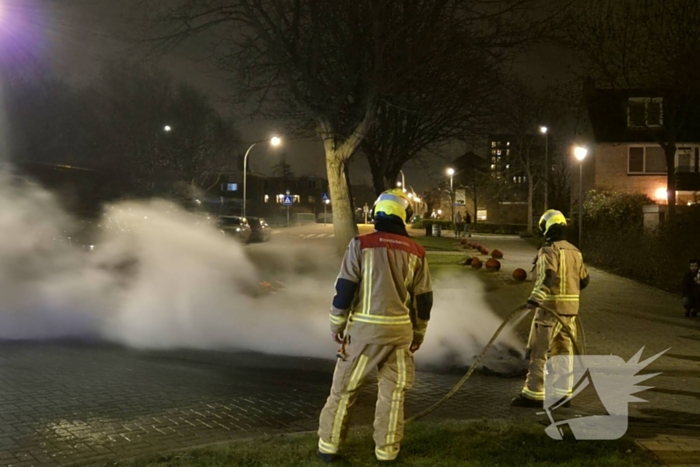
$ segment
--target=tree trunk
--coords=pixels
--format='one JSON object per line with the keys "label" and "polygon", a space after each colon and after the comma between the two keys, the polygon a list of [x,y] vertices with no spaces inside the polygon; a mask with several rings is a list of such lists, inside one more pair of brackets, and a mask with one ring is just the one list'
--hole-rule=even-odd
{"label": "tree trunk", "polygon": [[674,142],[669,142],[664,149],[667,166],[667,192],[668,214],[668,221],[672,221],[675,220],[676,208],[676,175],[675,164],[676,146]]}
{"label": "tree trunk", "polygon": [[355,223],[353,210],[346,173],[346,159],[340,150],[330,147],[330,145],[326,145],[326,161],[331,201],[333,210],[333,223],[337,248],[339,252],[345,251],[349,243],[358,233],[357,225]]}

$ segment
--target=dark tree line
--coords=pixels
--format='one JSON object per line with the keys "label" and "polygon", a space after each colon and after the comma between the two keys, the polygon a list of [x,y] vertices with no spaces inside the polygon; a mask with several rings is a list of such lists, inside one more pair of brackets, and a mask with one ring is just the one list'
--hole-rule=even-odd
{"label": "dark tree line", "polygon": [[48,73],[32,73],[19,75],[4,83],[4,95],[9,127],[8,132],[12,159],[19,164],[57,164],[89,169],[103,182],[102,193],[105,197],[130,197],[175,196],[178,184],[207,188],[217,182],[211,174],[225,167],[234,165],[238,137],[230,121],[221,116],[202,93],[188,84],[176,83],[165,73],[143,67],[131,66],[123,61],[105,65],[98,77],[89,83],[78,84],[59,79]]}

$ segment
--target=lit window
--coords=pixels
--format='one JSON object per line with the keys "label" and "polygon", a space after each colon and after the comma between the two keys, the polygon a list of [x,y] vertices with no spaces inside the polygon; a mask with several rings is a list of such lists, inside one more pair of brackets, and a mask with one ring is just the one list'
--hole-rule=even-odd
{"label": "lit window", "polygon": [[509,169],[510,165],[509,167],[509,164],[506,164],[506,169]]}
{"label": "lit window", "polygon": [[510,142],[506,142],[506,146],[510,146]]}
{"label": "lit window", "polygon": [[477,219],[481,221],[486,221],[487,219],[487,210],[483,209],[478,209],[477,212]]}
{"label": "lit window", "polygon": [[308,203],[313,204],[315,203],[315,197],[313,196],[308,196]]}
{"label": "lit window", "polygon": [[491,142],[491,147],[494,148],[496,147],[497,143],[494,141]]}
{"label": "lit window", "polygon": [[267,203],[269,202],[269,195],[265,194],[267,195],[264,195],[264,202]]}
{"label": "lit window", "polygon": [[510,155],[510,150],[508,150],[510,149],[506,150],[506,155]]}
{"label": "lit window", "polygon": [[491,167],[492,170],[495,169],[496,165],[495,167],[495,164],[492,164]]}
{"label": "lit window", "polygon": [[498,150],[497,153],[498,156],[501,156],[502,155],[502,151],[500,150]]}
{"label": "lit window", "polygon": [[492,157],[491,160],[492,163],[495,163],[496,162],[496,158],[494,157]]}

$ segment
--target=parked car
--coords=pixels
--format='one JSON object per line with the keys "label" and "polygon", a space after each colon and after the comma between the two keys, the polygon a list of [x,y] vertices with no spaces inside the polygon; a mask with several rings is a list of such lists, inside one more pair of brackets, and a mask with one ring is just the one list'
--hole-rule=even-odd
{"label": "parked car", "polygon": [[252,231],[247,219],[239,216],[219,216],[219,227],[224,233],[226,235],[236,238],[245,243],[248,243],[251,239]]}
{"label": "parked car", "polygon": [[263,242],[271,240],[271,230],[264,218],[251,217],[247,218],[247,219],[251,229],[251,236],[250,241]]}

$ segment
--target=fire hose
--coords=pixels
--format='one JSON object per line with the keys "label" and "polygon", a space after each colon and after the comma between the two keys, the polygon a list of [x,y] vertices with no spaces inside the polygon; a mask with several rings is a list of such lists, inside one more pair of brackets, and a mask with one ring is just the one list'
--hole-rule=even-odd
{"label": "fire hose", "polygon": [[[467,372],[444,397],[428,408],[417,414],[407,419],[404,423],[409,423],[419,419],[431,413],[448,401],[466,382],[471,377],[478,367],[488,351],[493,345],[500,334],[512,320],[525,310],[529,310],[526,305],[521,305],[511,312],[509,316],[503,321],[489,341],[478,356]],[[569,326],[556,311],[548,307],[540,306],[540,308],[551,313],[568,333],[572,337],[576,336],[576,338],[571,338],[575,355],[581,355],[585,354],[585,336],[580,319],[576,318],[577,332],[575,335]]]}

